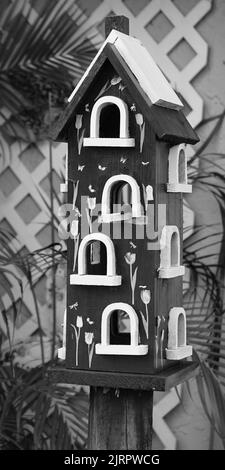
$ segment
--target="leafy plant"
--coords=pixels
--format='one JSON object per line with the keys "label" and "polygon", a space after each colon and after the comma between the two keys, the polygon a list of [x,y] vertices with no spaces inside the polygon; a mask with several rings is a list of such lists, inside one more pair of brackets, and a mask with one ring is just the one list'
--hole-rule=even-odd
{"label": "leafy plant", "polygon": [[39,367],[29,370],[22,369],[14,365],[12,374],[11,366],[5,362],[0,363],[0,449],[24,449],[41,449],[45,450],[76,449],[80,449],[84,447],[87,436],[88,408],[88,394],[83,390],[70,386],[55,384],[50,381],[47,374],[47,365],[44,367]]}
{"label": "leafy plant", "polygon": [[[215,430],[220,437],[224,446],[225,424],[221,413],[224,413],[225,401],[224,389],[225,383],[225,368],[224,353],[225,347],[224,326],[224,312],[225,246],[225,183],[224,170],[219,160],[225,157],[223,153],[204,153],[223,123],[225,112],[221,114],[203,121],[199,127],[203,128],[209,124],[215,124],[192,158],[189,162],[190,177],[195,185],[213,196],[217,202],[221,215],[221,223],[216,226],[212,224],[197,226],[193,235],[184,242],[184,262],[190,271],[190,283],[189,288],[184,297],[185,310],[188,314],[187,320],[188,324],[189,342],[193,345],[200,356],[199,362],[201,372],[197,380],[198,388],[203,407],[212,425],[212,435]],[[198,157],[200,166],[195,165]]]}
{"label": "leafy plant", "polygon": [[[46,376],[47,366],[44,355],[44,336],[34,284],[40,273],[51,269],[54,277],[55,270],[63,254],[61,247],[54,243],[54,234],[48,248],[19,256],[9,242],[9,234],[1,230],[0,237],[0,284],[10,299],[13,310],[13,332],[10,326],[6,306],[1,298],[0,310],[6,326],[9,348],[7,355],[2,357],[0,368],[1,381],[0,386],[0,448],[46,448],[53,449],[78,447],[83,446],[86,439],[88,398],[86,393],[74,391],[74,387],[64,387],[51,383]],[[32,141],[46,138],[49,127],[64,105],[66,99],[71,92],[75,84],[89,64],[96,52],[96,33],[85,24],[85,17],[77,4],[69,0],[49,1],[44,3],[12,0],[3,4],[1,11],[0,78],[1,93],[0,100],[0,113],[3,123],[0,129],[3,136],[9,145],[15,140]],[[21,312],[24,285],[18,273],[18,267],[32,294],[40,338],[42,366],[29,371],[21,369],[15,362],[14,330],[16,322]],[[54,216],[52,197],[50,203],[45,199],[45,204],[51,215],[52,233],[58,221]],[[19,287],[20,298],[15,297],[10,285],[6,281],[6,274]],[[54,327],[52,346],[53,358],[55,350],[55,339],[56,331]],[[53,195],[52,177],[50,179],[51,195]],[[58,197],[54,192],[54,197],[58,202]],[[3,156],[4,148],[0,142]],[[53,315],[55,322],[55,311]]]}
{"label": "leafy plant", "polygon": [[[89,64],[96,52],[97,40],[96,32],[87,26],[85,17],[77,4],[68,0],[61,0],[56,2],[52,0],[43,3],[23,1],[18,4],[17,0],[10,2],[5,2],[1,9],[2,14],[1,25],[0,62],[0,85],[1,89],[0,104],[0,113],[5,122],[1,129],[8,141],[20,138],[26,141],[33,141],[39,138],[45,138],[48,134],[48,129],[53,119],[57,117],[73,87]],[[3,109],[6,109],[12,113],[9,119]],[[51,92],[51,112],[49,108],[49,92]]]}

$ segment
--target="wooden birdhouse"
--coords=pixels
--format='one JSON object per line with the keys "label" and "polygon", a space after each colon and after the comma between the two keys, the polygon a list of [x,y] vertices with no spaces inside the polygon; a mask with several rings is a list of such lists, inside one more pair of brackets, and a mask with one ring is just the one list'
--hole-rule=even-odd
{"label": "wooden birdhouse", "polygon": [[68,205],[64,212],[70,211],[68,226],[68,280],[67,305],[64,324],[64,343],[59,355],[73,382],[103,386],[162,389],[176,384],[190,376],[194,367],[191,360],[192,350],[186,339],[186,316],[182,301],[182,283],[185,269],[182,263],[183,193],[191,193],[191,187],[187,179],[186,144],[195,144],[199,139],[182,112],[182,103],[148,52],[138,39],[113,29],[109,33],[103,45],[70,96],[68,105],[55,127],[54,140],[68,142],[68,175],[62,191],[68,191]]}

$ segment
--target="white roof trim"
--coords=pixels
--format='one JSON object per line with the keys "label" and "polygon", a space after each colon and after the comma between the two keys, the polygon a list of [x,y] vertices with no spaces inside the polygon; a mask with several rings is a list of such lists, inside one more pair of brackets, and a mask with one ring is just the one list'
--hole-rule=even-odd
{"label": "white roof trim", "polygon": [[104,48],[107,43],[114,44],[117,50],[136,78],[141,87],[153,104],[168,108],[177,109],[184,108],[182,103],[147,50],[139,40],[115,30],[112,30],[81,79],[68,99],[69,103],[71,101],[101,54]]}

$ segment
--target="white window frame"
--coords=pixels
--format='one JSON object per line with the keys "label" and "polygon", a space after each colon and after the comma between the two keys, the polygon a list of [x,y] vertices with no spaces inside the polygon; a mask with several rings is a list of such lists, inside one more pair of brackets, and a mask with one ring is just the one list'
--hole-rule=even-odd
{"label": "white window frame", "polygon": [[[101,343],[96,344],[96,354],[107,355],[146,355],[148,352],[148,345],[144,345],[138,344],[139,338],[139,323],[137,314],[132,306],[126,303],[120,302],[109,304],[105,309],[102,314],[101,323]],[[130,333],[131,341],[129,345],[117,344],[110,344],[110,318],[112,313],[117,310],[121,310],[127,313],[129,317],[130,321]]]}
{"label": "white window frame", "polygon": [[[121,147],[135,147],[135,138],[129,138],[129,113],[127,105],[122,99],[114,96],[103,96],[97,100],[92,109],[90,121],[90,138],[84,138],[83,145],[87,147],[88,146],[98,146]],[[120,114],[120,127],[119,138],[105,138],[99,136],[100,124],[100,117],[102,109],[111,104],[115,105],[119,108]]]}
{"label": "white window frame", "polygon": [[[159,274],[159,278],[172,278],[185,275],[185,270],[184,266],[180,265],[180,234],[177,226],[167,226],[167,225],[163,227],[160,240],[160,261]],[[171,266],[172,248],[172,238],[175,233],[176,235],[176,245],[175,247],[176,251],[177,263]]]}
{"label": "white window frame", "polygon": [[[169,311],[168,332],[168,347],[166,350],[166,355],[167,359],[172,360],[180,360],[184,358],[188,357],[192,355],[192,346],[186,344],[186,315],[185,310],[181,307],[174,307]],[[183,330],[180,334],[179,331],[179,319],[181,315],[183,318]],[[180,341],[179,340],[179,334],[183,336],[183,343],[179,346]]]}
{"label": "white window frame", "polygon": [[[116,262],[114,245],[111,239],[106,235],[102,233],[93,233],[84,237],[80,244],[78,254],[78,274],[70,274],[70,284],[83,285],[115,286],[121,285],[121,276],[116,275]],[[86,253],[88,245],[93,241],[100,241],[105,245],[107,254],[107,275],[95,275],[86,273]]]}
{"label": "white window frame", "polygon": [[[180,144],[170,148],[168,159],[168,177],[167,192],[171,192],[175,193],[177,192],[188,193],[192,193],[192,185],[188,184],[187,173],[187,159],[186,148],[185,144]],[[184,181],[180,183],[179,177],[180,169],[179,167],[181,163],[181,151],[184,156]]]}
{"label": "white window frame", "polygon": [[[141,217],[142,211],[140,197],[140,189],[135,179],[128,175],[121,174],[119,175],[115,175],[109,178],[105,184],[102,194],[102,202],[101,206],[102,212],[101,217],[101,221],[105,223],[127,219],[134,217],[135,218]],[[113,188],[116,184],[123,182],[130,184],[131,189],[132,209],[132,213],[124,214],[119,213],[121,212],[112,213],[110,212],[111,208],[111,193]]]}

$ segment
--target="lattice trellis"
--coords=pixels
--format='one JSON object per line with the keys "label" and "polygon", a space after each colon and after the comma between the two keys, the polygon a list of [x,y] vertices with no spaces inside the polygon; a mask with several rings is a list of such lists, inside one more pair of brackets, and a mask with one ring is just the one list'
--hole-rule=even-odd
{"label": "lattice trellis", "polygon": [[[10,245],[20,253],[36,250],[43,246],[47,246],[51,242],[50,216],[47,206],[49,203],[49,144],[44,143],[37,145],[20,144],[15,143],[10,149],[12,157],[9,154],[9,147],[2,138],[1,142],[4,148],[5,160],[11,164],[6,165],[0,175],[0,202],[1,206],[0,215],[0,226],[9,230],[12,234]],[[29,289],[25,287],[23,298],[22,310],[20,316],[22,320],[16,324],[15,335],[15,341],[23,340],[35,331],[37,328],[33,298]],[[63,157],[65,157],[66,148],[65,144],[59,144],[54,146],[54,165],[53,182],[56,193],[59,193],[60,181],[60,177],[64,170],[64,166]],[[37,272],[35,282],[37,282],[36,289],[40,312],[43,319],[46,314],[46,308],[43,296],[46,280]],[[13,280],[12,276],[8,275],[6,279],[12,286],[13,295],[17,299],[21,296],[18,287]],[[6,309],[10,307],[11,301],[6,293],[0,293]],[[0,328],[6,336],[6,326],[1,315],[0,315]],[[13,321],[13,316],[9,310],[8,314],[10,329],[12,333]],[[16,270],[16,267],[13,272],[21,277],[21,271]],[[55,213],[57,214],[58,206],[55,200]],[[25,277],[22,277],[25,286]],[[56,242],[58,240],[56,230]]]}
{"label": "lattice trellis", "polygon": [[79,0],[79,3],[89,17],[88,22],[89,27],[98,24],[98,28],[103,40],[104,35],[103,30],[104,18],[110,14],[124,15],[129,17],[131,34],[142,40],[143,43],[149,50],[154,59],[176,91],[181,94],[186,105],[187,117],[193,128],[201,121],[203,113],[203,100],[191,83],[194,78],[205,66],[207,62],[207,58],[208,46],[196,29],[196,26],[211,9],[212,3],[210,0],[143,0],[139,1],[129,0],[115,0],[112,2],[108,0],[97,1],[98,6],[93,11],[87,10],[87,0]]}

